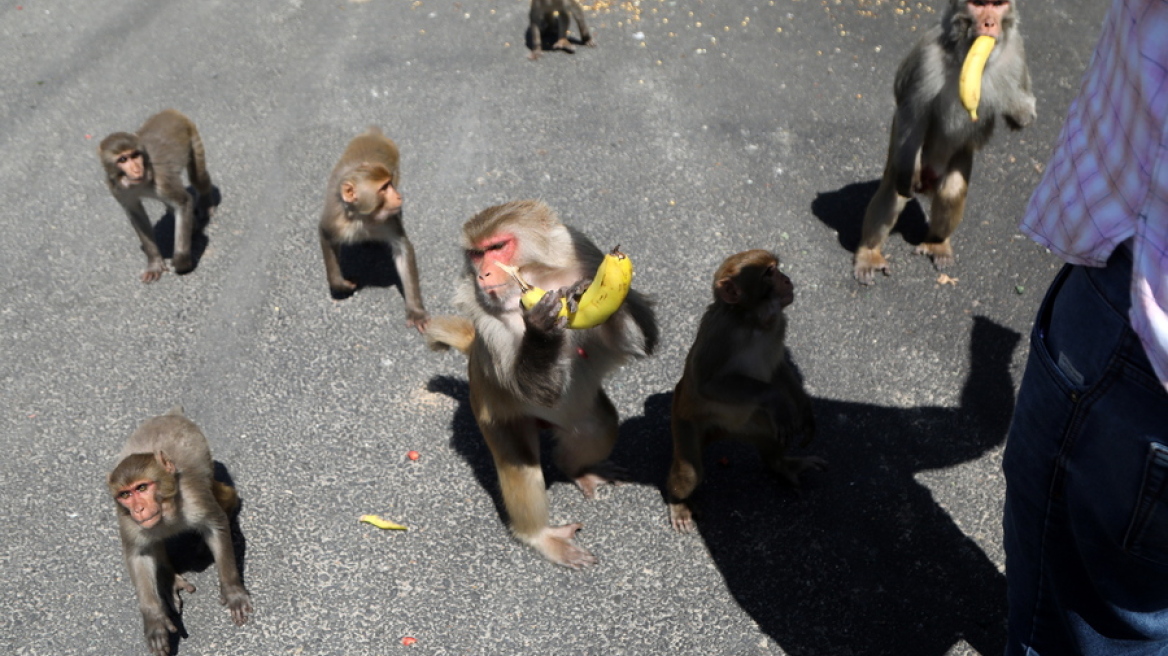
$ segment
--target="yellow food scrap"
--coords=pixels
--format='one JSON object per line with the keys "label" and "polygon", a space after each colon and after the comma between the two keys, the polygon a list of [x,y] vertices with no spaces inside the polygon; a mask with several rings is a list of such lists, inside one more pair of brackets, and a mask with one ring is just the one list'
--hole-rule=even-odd
{"label": "yellow food scrap", "polygon": [[408,527],[383,519],[376,515],[370,515],[369,514],[360,516],[359,521],[367,523],[381,529],[390,530],[408,530]]}

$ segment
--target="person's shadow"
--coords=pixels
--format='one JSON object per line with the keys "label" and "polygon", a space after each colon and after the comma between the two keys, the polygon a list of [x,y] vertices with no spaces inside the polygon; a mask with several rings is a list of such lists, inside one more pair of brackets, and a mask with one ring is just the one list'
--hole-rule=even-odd
{"label": "person's shadow", "polygon": [[[706,478],[694,494],[698,530],[737,604],[790,656],[866,655],[943,656],[961,639],[985,656],[1002,654],[1005,644],[1005,577],[914,477],[918,472],[952,467],[978,458],[1003,443],[1013,411],[1014,389],[1009,369],[1019,334],[979,316],[972,325],[970,374],[963,387],[959,407],[900,408],[813,397],[818,437],[804,452],[828,459],[829,470],[805,474],[802,491],[795,491],[770,474],[751,447],[723,441],[706,450]],[[623,421],[612,461],[628,469],[633,481],[663,489],[671,455],[670,392],[649,396],[643,415]],[[433,378],[429,388],[461,401],[452,421],[452,445],[462,454],[498,505],[497,484],[490,455],[468,407],[466,381],[448,377]],[[1000,503],[990,494],[957,501],[962,516],[997,515]],[[545,465],[546,480],[564,480],[562,475]],[[659,520],[667,527],[668,513],[663,501]]]}

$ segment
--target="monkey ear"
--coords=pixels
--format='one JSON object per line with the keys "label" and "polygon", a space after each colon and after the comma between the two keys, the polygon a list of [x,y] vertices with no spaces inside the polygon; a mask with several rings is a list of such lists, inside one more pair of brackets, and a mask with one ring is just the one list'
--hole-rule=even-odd
{"label": "monkey ear", "polygon": [[166,455],[162,450],[157,450],[155,453],[155,458],[159,465],[168,473],[173,474],[176,472],[176,467],[173,462]]}
{"label": "monkey ear", "polygon": [[718,299],[727,304],[733,305],[741,302],[742,293],[740,288],[731,277],[719,279],[715,284],[715,294]]}
{"label": "monkey ear", "polygon": [[346,203],[354,203],[357,199],[356,186],[351,181],[346,181],[341,184],[340,192],[342,200]]}

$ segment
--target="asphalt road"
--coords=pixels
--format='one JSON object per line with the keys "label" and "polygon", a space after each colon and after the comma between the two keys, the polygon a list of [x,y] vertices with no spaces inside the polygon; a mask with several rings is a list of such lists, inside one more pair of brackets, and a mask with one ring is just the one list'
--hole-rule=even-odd
{"label": "asphalt road", "polygon": [[[1015,230],[1091,54],[1106,2],[1021,2],[1039,120],[1020,134],[1002,130],[978,159],[950,285],[897,234],[888,243],[895,274],[863,289],[851,279],[851,245],[883,164],[894,68],[942,4],[876,0],[658,1],[596,4],[585,13],[600,46],[525,60],[526,0],[223,1],[27,0],[0,9],[0,450],[0,654],[146,654],[103,480],[121,443],[139,422],[180,402],[202,427],[243,497],[238,546],[257,613],[238,629],[218,602],[213,568],[193,574],[177,654],[788,654],[794,656],[999,654],[1004,642],[1001,452],[1033,314],[1059,262]],[[615,374],[606,386],[623,419],[615,459],[634,479],[590,502],[549,469],[553,521],[584,521],[579,539],[601,562],[585,572],[556,569],[510,539],[497,513],[494,469],[469,412],[462,356],[431,353],[405,324],[402,299],[390,276],[377,274],[349,300],[333,300],[327,292],[315,232],[326,177],[347,140],[374,122],[401,145],[407,228],[418,252],[427,308],[443,314],[459,265],[456,228],[479,209],[513,199],[540,197],[602,245],[621,244],[637,264],[636,286],[656,297],[663,330],[659,352]],[[681,537],[670,530],[660,491],[670,455],[668,404],[718,263],[729,253],[756,247],[775,248],[796,285],[788,343],[814,398],[820,437],[807,451],[832,463],[797,495],[771,478],[750,450],[729,444],[710,449],[699,533]],[[95,144],[168,106],[197,121],[222,198],[193,273],[143,286],[136,239],[101,179]],[[409,532],[383,532],[356,520],[372,512],[408,525]],[[374,269],[385,252],[362,253]]]}

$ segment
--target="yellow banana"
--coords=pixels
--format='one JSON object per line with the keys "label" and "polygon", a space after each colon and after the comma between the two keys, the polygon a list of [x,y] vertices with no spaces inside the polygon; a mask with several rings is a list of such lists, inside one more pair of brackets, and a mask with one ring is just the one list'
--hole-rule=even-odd
{"label": "yellow banana", "polygon": [[987,60],[997,41],[992,37],[983,35],[976,38],[970,47],[962,67],[959,79],[959,96],[964,107],[969,113],[972,121],[978,121],[977,108],[980,102],[983,71]]}
{"label": "yellow banana", "polygon": [[[604,322],[621,307],[628,293],[633,275],[633,266],[630,258],[619,250],[619,246],[606,256],[598,267],[589,288],[584,292],[579,300],[576,312],[572,313],[568,311],[567,299],[561,299],[562,304],[560,316],[568,316],[568,328],[583,329],[594,327]],[[528,309],[536,304],[547,292],[542,289],[528,284],[519,274],[517,268],[499,264],[501,268],[513,277],[520,286],[521,296],[520,301],[523,308]]]}
{"label": "yellow banana", "polygon": [[406,526],[383,519],[376,515],[362,515],[358,520],[362,522],[368,523],[380,529],[393,530],[409,530]]}

